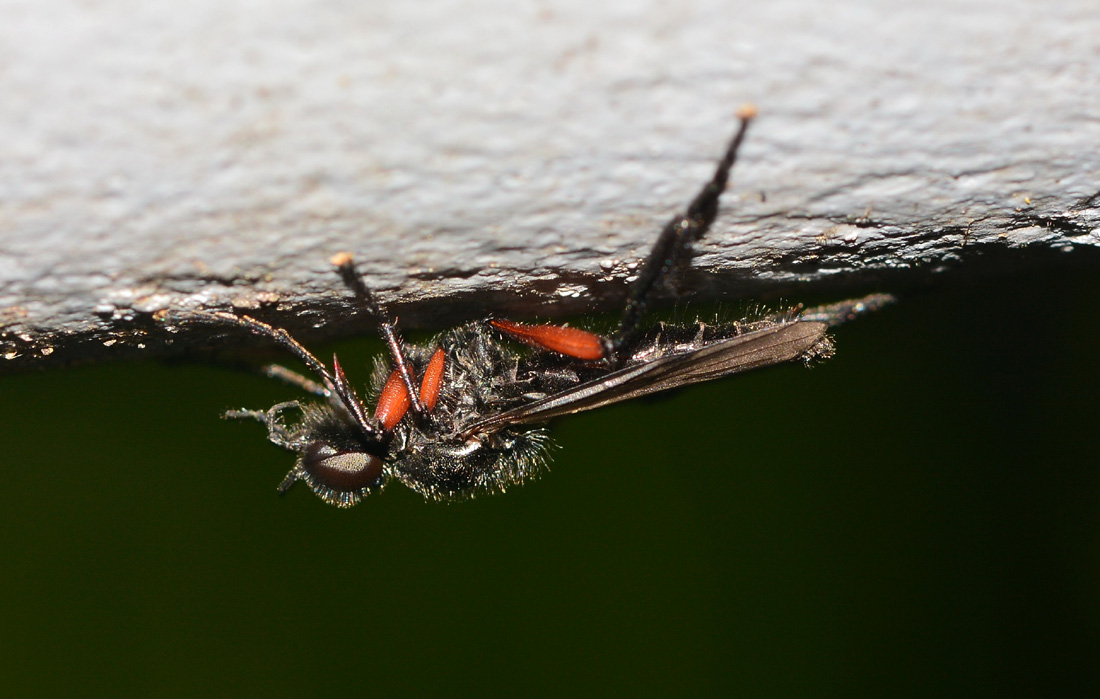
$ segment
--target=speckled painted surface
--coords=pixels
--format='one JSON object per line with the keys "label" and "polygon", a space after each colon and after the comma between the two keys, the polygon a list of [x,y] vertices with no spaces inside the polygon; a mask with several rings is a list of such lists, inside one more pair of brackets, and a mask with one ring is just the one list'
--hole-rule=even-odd
{"label": "speckled painted surface", "polygon": [[245,309],[318,336],[341,334],[346,295],[325,261],[338,250],[355,252],[371,284],[409,326],[439,325],[450,312],[468,316],[489,310],[556,315],[617,307],[628,276],[662,223],[695,192],[732,129],[734,109],[749,100],[760,109],[717,227],[700,247],[693,287],[708,297],[762,293],[808,283],[858,284],[868,271],[927,274],[958,263],[970,249],[1069,248],[1100,243],[1100,63],[1096,49],[1100,18],[1092,2],[927,2],[903,9],[889,2],[667,3],[399,3],[307,2],[162,4],[10,2],[0,29],[0,139],[0,357],[0,368],[106,357],[115,351],[164,348],[169,335],[133,326],[158,310],[202,306]]}

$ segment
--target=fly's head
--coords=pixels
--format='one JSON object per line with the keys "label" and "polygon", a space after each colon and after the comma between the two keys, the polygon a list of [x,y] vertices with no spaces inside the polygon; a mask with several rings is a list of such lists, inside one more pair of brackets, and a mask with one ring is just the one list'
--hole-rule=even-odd
{"label": "fly's head", "polygon": [[[345,411],[329,403],[294,404],[300,410],[301,416],[297,424],[287,427],[282,423],[280,405],[263,414],[269,428],[269,438],[273,443],[296,452],[297,460],[279,487],[279,492],[284,493],[298,481],[303,482],[326,503],[340,507],[351,507],[369,494],[381,491],[392,476],[392,469],[386,465],[392,444],[373,435],[362,433]],[[248,410],[227,414],[231,417],[259,417]]]}

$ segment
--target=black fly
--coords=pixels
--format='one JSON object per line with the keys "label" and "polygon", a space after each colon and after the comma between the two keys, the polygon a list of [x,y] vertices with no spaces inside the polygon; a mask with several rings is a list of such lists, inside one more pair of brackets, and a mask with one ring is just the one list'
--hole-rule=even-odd
{"label": "black fly", "polygon": [[[395,478],[429,499],[444,500],[503,490],[537,475],[547,461],[550,438],[545,425],[550,419],[751,369],[799,359],[807,361],[831,356],[833,349],[826,328],[888,301],[888,297],[874,296],[799,313],[799,309],[736,323],[640,326],[648,301],[671,274],[689,265],[691,244],[705,234],[717,216],[718,204],[754,110],[745,107],[739,114],[740,124],[714,174],[684,212],[667,223],[634,282],[617,330],[607,337],[571,327],[521,324],[499,319],[471,323],[444,332],[423,345],[405,345],[392,322],[364,284],[349,253],[341,253],[331,260],[361,305],[376,320],[389,349],[389,361],[377,361],[368,393],[375,407],[372,414],[350,384],[336,356],[330,369],[284,331],[247,316],[216,312],[189,313],[183,321],[228,323],[272,339],[303,361],[319,382],[275,365],[266,372],[319,397],[320,401],[280,403],[265,411],[233,410],[225,417],[254,419],[266,424],[271,442],[298,454],[296,463],[278,489],[282,492],[301,480],[327,503],[348,508]],[[507,339],[529,345],[534,351],[518,352]]]}

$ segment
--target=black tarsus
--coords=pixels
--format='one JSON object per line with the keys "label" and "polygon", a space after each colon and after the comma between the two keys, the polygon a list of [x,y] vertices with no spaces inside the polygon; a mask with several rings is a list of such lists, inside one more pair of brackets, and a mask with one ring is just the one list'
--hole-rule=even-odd
{"label": "black tarsus", "polygon": [[330,259],[339,272],[344,282],[354,293],[359,304],[378,323],[379,331],[389,348],[392,360],[407,389],[410,401],[410,407],[418,417],[423,418],[427,412],[420,401],[419,393],[402,346],[402,341],[397,333],[395,324],[369,291],[355,267],[354,259],[350,253],[341,253]]}
{"label": "black tarsus", "polygon": [[644,262],[638,277],[633,284],[618,328],[608,343],[613,365],[619,358],[620,350],[633,339],[650,299],[669,275],[690,259],[690,246],[707,232],[717,216],[719,199],[727,184],[730,172],[736,161],[738,151],[750,122],[755,115],[755,109],[747,105],[738,112],[740,124],[712,178],[700,191],[684,213],[676,216],[664,227],[656,243]]}

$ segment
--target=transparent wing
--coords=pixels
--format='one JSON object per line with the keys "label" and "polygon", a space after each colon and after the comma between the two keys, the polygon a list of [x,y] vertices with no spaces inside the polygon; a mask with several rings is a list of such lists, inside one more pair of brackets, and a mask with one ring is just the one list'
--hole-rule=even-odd
{"label": "transparent wing", "polygon": [[651,361],[610,372],[606,375],[561,392],[497,414],[471,425],[462,434],[467,437],[477,434],[490,434],[512,424],[541,423],[555,417],[593,409],[674,388],[792,360],[810,350],[824,338],[827,326],[824,322],[795,321],[719,341],[686,353],[662,357]]}

